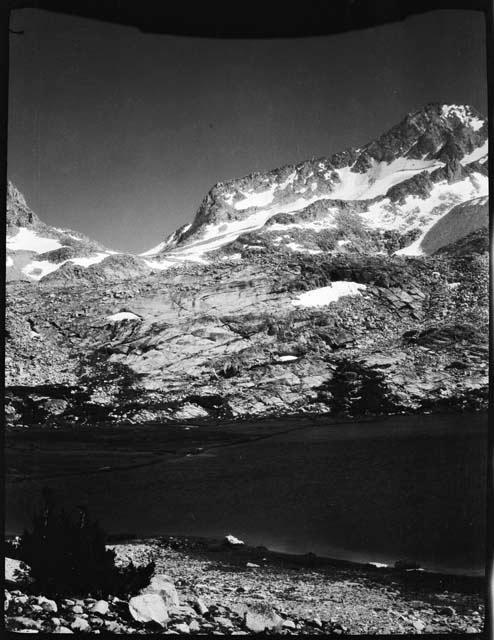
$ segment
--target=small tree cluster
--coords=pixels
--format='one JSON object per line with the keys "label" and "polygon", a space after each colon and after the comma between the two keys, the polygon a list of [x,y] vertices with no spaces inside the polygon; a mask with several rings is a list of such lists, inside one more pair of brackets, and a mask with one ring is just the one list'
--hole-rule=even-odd
{"label": "small tree cluster", "polygon": [[74,517],[63,509],[59,510],[55,508],[48,493],[45,493],[44,507],[34,515],[32,531],[25,530],[21,537],[18,549],[18,557],[30,566],[36,588],[46,595],[82,595],[89,594],[95,597],[103,597],[111,594],[124,597],[135,593],[148,584],[154,571],[154,563],[141,567],[135,567],[132,562],[123,567],[116,567],[115,562],[115,552],[106,548],[106,535],[97,522],[91,520],[85,507],[78,507],[78,516]]}

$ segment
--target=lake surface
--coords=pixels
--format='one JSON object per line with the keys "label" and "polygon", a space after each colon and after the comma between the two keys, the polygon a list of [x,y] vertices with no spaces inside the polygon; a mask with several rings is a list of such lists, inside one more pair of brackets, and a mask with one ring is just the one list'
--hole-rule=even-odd
{"label": "lake surface", "polygon": [[221,425],[216,427],[146,426],[107,429],[58,431],[49,433],[21,432],[7,437],[6,533],[18,533],[29,523],[33,505],[39,504],[42,486],[52,487],[59,502],[69,506],[85,503],[109,533],[134,533],[140,535],[178,534],[218,537],[231,533],[249,544],[295,553],[311,552],[330,557],[389,563],[402,559],[418,561],[425,569],[455,573],[481,574],[484,569],[485,542],[487,414],[457,414],[394,417],[361,423],[336,424],[289,419],[246,425]]}

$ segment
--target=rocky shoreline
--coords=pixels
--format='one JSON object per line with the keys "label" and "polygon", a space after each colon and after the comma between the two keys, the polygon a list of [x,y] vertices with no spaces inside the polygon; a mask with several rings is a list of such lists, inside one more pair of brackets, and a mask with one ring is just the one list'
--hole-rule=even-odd
{"label": "rocky shoreline", "polygon": [[297,556],[270,551],[264,547],[250,547],[232,537],[223,541],[198,538],[172,537],[121,541],[111,546],[116,552],[116,563],[124,565],[131,560],[136,566],[155,562],[155,575],[149,586],[136,597],[126,600],[111,596],[104,600],[91,597],[51,600],[36,592],[34,584],[6,582],[5,623],[7,630],[28,633],[44,632],[67,633],[158,633],[172,635],[212,634],[217,635],[247,635],[260,632],[283,635],[367,634],[482,633],[484,611],[484,582],[482,578],[427,573],[404,565],[392,568],[319,558],[312,554]]}

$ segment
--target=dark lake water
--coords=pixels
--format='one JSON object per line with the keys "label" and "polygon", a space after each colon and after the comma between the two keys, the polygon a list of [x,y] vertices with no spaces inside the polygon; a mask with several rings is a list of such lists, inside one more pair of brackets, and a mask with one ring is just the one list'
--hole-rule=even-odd
{"label": "dark lake water", "polygon": [[430,570],[479,574],[484,570],[487,414],[458,414],[454,415],[403,416],[356,424],[329,424],[278,420],[261,424],[208,427],[178,427],[158,426],[47,433],[21,433],[7,438],[6,533],[19,533],[28,522],[33,504],[40,499],[42,486],[51,486],[60,502],[69,505],[86,503],[108,532],[144,535],[177,534],[222,537],[230,532],[250,544],[296,553],[314,552],[322,556],[389,563],[410,558]]}

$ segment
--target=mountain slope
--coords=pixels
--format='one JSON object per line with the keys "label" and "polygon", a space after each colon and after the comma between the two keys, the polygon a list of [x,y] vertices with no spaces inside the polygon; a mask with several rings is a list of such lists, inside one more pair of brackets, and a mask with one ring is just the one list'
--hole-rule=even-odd
{"label": "mountain slope", "polygon": [[8,282],[21,281],[36,281],[65,283],[70,280],[120,279],[149,273],[150,270],[140,258],[129,255],[120,254],[76,231],[50,226],[42,222],[39,218],[28,206],[23,196],[13,184],[9,181],[7,199],[6,278]]}
{"label": "mountain slope", "polygon": [[[43,225],[13,186],[9,188],[8,255],[24,279],[36,260],[56,267],[35,282],[12,278],[8,288],[6,357],[7,415],[9,424],[79,424],[163,422],[240,419],[304,413],[354,416],[424,411],[476,409],[486,407],[488,382],[488,282],[489,264],[487,227],[486,124],[468,107],[427,106],[366,147],[217,185],[206,197],[193,221],[141,256],[116,254],[78,234]],[[76,254],[58,255],[72,247]],[[93,264],[76,264],[86,257]]]}
{"label": "mountain slope", "polygon": [[[262,236],[264,244],[301,252],[327,251],[327,240],[349,240],[343,237],[349,226],[362,229],[377,240],[383,233],[392,231],[401,235],[422,233],[454,205],[472,198],[487,195],[487,128],[485,120],[471,108],[464,106],[430,105],[408,116],[403,121],[379,138],[361,148],[347,150],[332,156],[288,166],[264,174],[256,173],[241,179],[217,184],[204,199],[193,222],[185,226],[156,247],[142,254],[154,268],[166,268],[178,261],[189,260],[203,261],[230,254],[252,248],[251,237]],[[379,242],[375,242],[375,251],[379,251]],[[235,243],[235,251],[229,249]]]}

